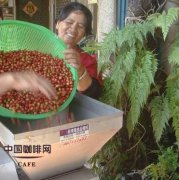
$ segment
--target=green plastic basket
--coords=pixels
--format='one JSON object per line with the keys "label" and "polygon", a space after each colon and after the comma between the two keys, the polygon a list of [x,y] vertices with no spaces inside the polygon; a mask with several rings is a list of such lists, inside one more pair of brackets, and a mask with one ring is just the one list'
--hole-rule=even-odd
{"label": "green plastic basket", "polygon": [[[63,60],[63,52],[66,48],[66,46],[63,41],[56,36],[53,32],[42,26],[22,21],[14,20],[3,20],[5,21],[0,21],[0,50],[2,50],[6,52],[14,50],[36,50],[40,52],[50,54],[54,57],[58,57]],[[5,117],[22,119],[23,120],[28,120],[43,119],[50,116],[54,114],[54,112],[51,112],[39,114],[29,114],[15,113],[10,110],[0,106],[0,115]],[[76,92],[77,86],[77,78],[78,80],[77,71],[73,67],[68,64],[66,64],[70,70],[73,76],[74,84],[73,89],[68,99],[58,108],[57,112],[61,112],[63,110],[69,105],[73,98]]]}

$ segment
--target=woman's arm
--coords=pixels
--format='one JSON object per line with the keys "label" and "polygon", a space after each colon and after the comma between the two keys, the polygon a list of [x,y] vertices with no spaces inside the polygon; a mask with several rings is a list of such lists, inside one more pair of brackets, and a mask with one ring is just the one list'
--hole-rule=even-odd
{"label": "woman's arm", "polygon": [[94,78],[92,78],[92,82],[90,86],[84,91],[79,91],[78,89],[79,92],[95,99],[99,99],[100,95],[101,95],[102,87],[98,80]]}
{"label": "woman's arm", "polygon": [[64,56],[65,54],[65,60],[70,64],[77,69],[79,78],[77,89],[80,92],[89,96],[93,98],[98,99],[101,93],[102,86],[101,79],[103,79],[99,77],[97,73],[97,64],[96,59],[95,59],[80,49],[70,49],[70,48],[66,50]]}
{"label": "woman's arm", "polygon": [[8,72],[6,73],[1,73],[0,76],[0,86],[1,84],[0,90],[0,94],[2,94],[9,90],[14,89],[18,91],[24,90],[31,91],[35,92],[40,91],[47,97],[49,98],[54,97],[56,97],[56,93],[54,88],[48,80],[43,77],[40,76],[33,72]]}

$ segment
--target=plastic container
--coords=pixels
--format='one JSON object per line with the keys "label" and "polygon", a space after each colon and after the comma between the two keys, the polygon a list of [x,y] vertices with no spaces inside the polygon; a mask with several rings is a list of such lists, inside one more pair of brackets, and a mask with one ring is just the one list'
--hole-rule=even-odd
{"label": "plastic container", "polygon": [[[0,21],[0,50],[4,51],[5,52],[16,50],[35,50],[44,53],[50,54],[54,57],[58,57],[63,60],[63,51],[65,50],[66,46],[63,41],[56,36],[53,32],[42,26],[22,21],[14,20],[3,20],[5,21]],[[74,84],[73,89],[69,97],[57,110],[57,112],[50,112],[39,114],[29,114],[15,113],[10,110],[3,107],[0,107],[0,115],[5,117],[12,118],[17,118],[23,120],[27,120],[44,119],[58,112],[60,112],[67,108],[70,103],[74,97],[77,87],[77,78],[78,80],[76,69],[71,66],[68,64],[66,64],[67,66],[70,70],[73,76]]]}

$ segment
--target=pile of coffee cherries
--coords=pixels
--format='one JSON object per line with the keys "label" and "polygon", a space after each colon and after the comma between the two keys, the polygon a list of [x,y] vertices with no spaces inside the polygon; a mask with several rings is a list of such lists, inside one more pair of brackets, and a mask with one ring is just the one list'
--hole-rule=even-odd
{"label": "pile of coffee cherries", "polygon": [[7,52],[0,51],[0,73],[7,72],[29,71],[33,71],[42,76],[49,79],[56,90],[58,98],[50,100],[44,96],[41,92],[36,93],[24,91],[20,91],[12,90],[5,93],[4,95],[0,96],[0,106],[2,106],[13,111],[14,112],[18,112],[26,114],[37,114],[44,113],[57,110],[69,97],[73,88],[74,83],[73,76],[70,70],[66,65],[64,61],[56,57],[54,57],[48,54],[43,53],[36,51],[20,50],[15,51],[11,51]]}

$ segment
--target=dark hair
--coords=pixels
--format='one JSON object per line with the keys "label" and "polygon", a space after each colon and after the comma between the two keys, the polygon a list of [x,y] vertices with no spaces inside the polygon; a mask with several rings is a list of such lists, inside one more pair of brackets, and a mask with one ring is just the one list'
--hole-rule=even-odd
{"label": "dark hair", "polygon": [[84,15],[86,19],[85,30],[85,34],[87,35],[91,35],[92,33],[92,14],[90,10],[85,6],[82,4],[78,2],[73,2],[66,4],[61,10],[60,8],[59,14],[56,19],[56,24],[58,21],[62,21],[67,18],[70,14],[71,13],[75,11],[81,11]]}
{"label": "dark hair", "polygon": [[3,21],[3,12],[1,6],[0,9],[0,19],[1,17]]}

